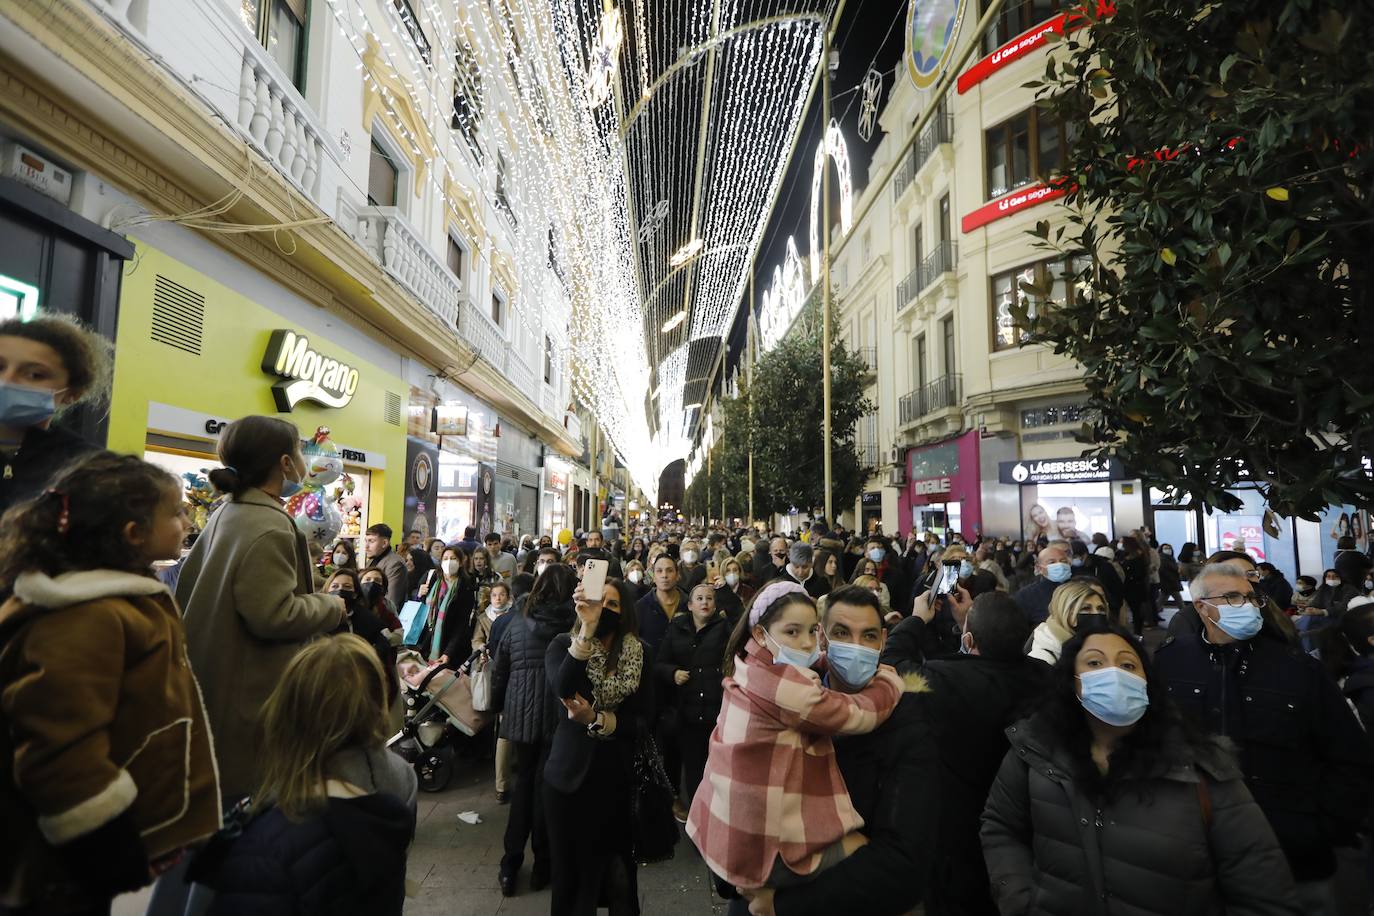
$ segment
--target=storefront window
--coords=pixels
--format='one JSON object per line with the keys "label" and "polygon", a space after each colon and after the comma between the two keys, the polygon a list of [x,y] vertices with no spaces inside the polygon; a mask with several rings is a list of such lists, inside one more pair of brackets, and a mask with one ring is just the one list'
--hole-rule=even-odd
{"label": "storefront window", "polygon": [[1021,499],[1023,536],[1031,542],[1039,538],[1091,541],[1093,534],[1104,533],[1109,539],[1113,537],[1111,483],[1097,482],[1029,484],[1021,486]]}

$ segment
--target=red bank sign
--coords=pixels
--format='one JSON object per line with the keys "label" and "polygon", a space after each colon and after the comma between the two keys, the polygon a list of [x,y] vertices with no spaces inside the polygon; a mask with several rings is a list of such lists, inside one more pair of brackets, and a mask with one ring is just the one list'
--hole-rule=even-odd
{"label": "red bank sign", "polygon": [[969,213],[962,218],[962,231],[966,233],[996,220],[1010,216],[1039,204],[1062,197],[1069,191],[1067,184],[1055,187],[1040,182],[1001,197]]}
{"label": "red bank sign", "polygon": [[[994,73],[1020,59],[1045,44],[1049,33],[1064,34],[1084,25],[1082,13],[1066,13],[1046,21],[1015,37],[988,56],[977,62],[959,77],[957,83],[958,92],[962,94]],[[1117,10],[1112,0],[1097,0],[1097,14],[1099,18],[1111,17]]]}

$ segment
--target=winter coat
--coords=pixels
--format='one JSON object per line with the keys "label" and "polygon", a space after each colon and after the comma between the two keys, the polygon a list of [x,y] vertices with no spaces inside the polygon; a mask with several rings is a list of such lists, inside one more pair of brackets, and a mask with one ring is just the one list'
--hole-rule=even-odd
{"label": "winter coat", "polygon": [[1051,631],[1049,619],[1037,625],[1032,633],[1027,654],[1030,658],[1035,659],[1051,666],[1056,664],[1061,654],[1063,642]]}
{"label": "winter coat", "polygon": [[[427,657],[431,650],[435,625],[440,626],[440,638],[441,654],[447,655],[450,660],[461,660],[469,655],[474,625],[474,588],[462,573],[450,584],[438,576],[431,584],[424,600],[427,617],[418,646]],[[439,619],[441,611],[444,619]]]}
{"label": "winter coat", "polygon": [[[656,589],[651,588],[637,603],[635,607],[637,618],[639,639],[652,651],[656,650],[668,628],[670,620],[659,600]],[[679,590],[680,596],[674,617],[687,612],[688,594]]]}
{"label": "winter coat", "polygon": [[725,584],[715,589],[715,605],[718,610],[723,612],[732,626],[744,613],[746,606],[755,593],[754,589],[741,581],[735,589]]}
{"label": "winter coat", "polygon": [[1149,594],[1148,567],[1148,560],[1142,553],[1134,556],[1123,557],[1122,561],[1123,571],[1124,599],[1134,614],[1141,603],[1148,599]]}
{"label": "winter coat", "polygon": [[937,752],[926,705],[926,684],[919,678],[907,677],[905,692],[889,720],[869,733],[834,738],[836,761],[855,810],[863,817],[868,844],[803,884],[779,888],[773,900],[776,916],[835,916],[839,914],[863,914],[867,916],[894,916],[911,913],[926,894],[926,869],[944,838],[937,833],[937,815],[942,788]]}
{"label": "winter coat", "polygon": [[410,574],[405,565],[404,561],[395,549],[389,547],[382,556],[371,559],[366,568],[379,570],[385,574],[388,583],[387,596],[398,613],[406,602],[409,585]]}
{"label": "winter coat", "polygon": [[1042,576],[1037,576],[1034,581],[1020,589],[1013,595],[1013,599],[1032,625],[1037,625],[1048,618],[1050,599],[1059,585]]}
{"label": "winter coat", "polygon": [[808,876],[818,868],[823,850],[864,825],[851,801],[834,759],[833,735],[869,733],[890,716],[905,687],[892,669],[882,669],[863,691],[852,695],[823,687],[817,672],[775,663],[771,651],[751,638],[746,645],[747,658],[736,660],[733,675],[724,680],[725,697],[716,728],[711,735],[704,777],[690,808],[686,831],[714,872],[737,887],[763,887],[778,857],[795,873]]}
{"label": "winter coat", "polygon": [[13,595],[0,609],[0,836],[0,907],[22,907],[48,885],[72,882],[68,859],[57,848],[125,816],[140,834],[149,860],[192,844],[215,832],[220,824],[220,802],[212,739],[197,681],[189,665],[180,614],[165,586],[153,577],[109,570],[91,570],[50,577],[38,572],[24,573],[16,582]]}
{"label": "winter coat", "polygon": [[[583,788],[593,767],[614,768],[620,781],[628,783],[634,778],[633,761],[637,735],[652,718],[654,694],[650,669],[651,656],[645,651],[638,686],[616,706],[605,710],[615,717],[614,731],[599,737],[589,734],[586,726],[570,719],[560,704],[560,713],[548,757],[543,768],[543,781],[550,787],[564,794],[574,794]],[[571,634],[563,632],[550,641],[544,659],[550,694],[556,698],[569,698],[577,694],[591,701],[594,690],[587,673],[587,662],[570,655]],[[599,842],[606,843],[611,838],[598,836]]]}
{"label": "winter coat", "polygon": [[1374,658],[1366,656],[1357,659],[1351,664],[1349,672],[1340,684],[1342,691],[1354,708],[1366,732],[1374,728]]}
{"label": "winter coat", "polygon": [[217,891],[209,916],[400,916],[404,904],[407,847],[415,831],[414,773],[402,765],[410,777],[410,802],[387,790],[352,798],[331,780],[329,796],[322,811],[296,822],[289,819],[277,808],[269,808],[249,824],[207,884]]}
{"label": "winter coat", "polygon": [[1025,706],[1039,696],[1047,676],[1044,667],[1022,656],[1013,661],[1000,661],[976,655],[961,655],[929,662],[919,670],[930,687],[922,697],[930,723],[930,739],[939,759],[938,824],[939,843],[922,864],[929,869],[929,889],[925,901],[926,915],[994,913],[979,835],[981,817],[989,792],[1008,747],[1005,729],[1016,721]]}
{"label": "winter coat", "polygon": [[890,630],[882,654],[881,663],[893,665],[902,674],[917,670],[929,659],[950,657],[959,654],[961,631],[947,608],[941,608],[928,625],[921,617],[913,616],[905,618]]}
{"label": "winter coat", "polygon": [[1108,607],[1114,612],[1120,608],[1125,600],[1125,590],[1124,585],[1113,563],[1102,557],[1088,556],[1083,558],[1084,564],[1073,569],[1073,576],[1090,576],[1095,578],[1101,583],[1106,595]]}
{"label": "winter coat", "polygon": [[545,653],[550,642],[555,636],[569,631],[575,619],[573,604],[569,601],[562,604],[533,606],[528,615],[512,618],[497,648],[492,669],[493,700],[502,709],[501,736],[511,741],[530,743],[549,742],[561,717],[566,718],[566,713],[548,685],[545,669]]}
{"label": "winter coat", "polygon": [[1258,585],[1275,603],[1281,609],[1286,609],[1292,606],[1292,601],[1294,590],[1292,586],[1280,572],[1272,572],[1268,577],[1261,579]]}
{"label": "winter coat", "polygon": [[1075,916],[1152,913],[1191,916],[1204,914],[1297,916],[1293,882],[1272,831],[1249,793],[1234,759],[1214,740],[1192,748],[1176,730],[1159,750],[1149,776],[1120,786],[1107,798],[1094,797],[1074,774],[1079,762],[1070,759],[1037,717],[1007,729],[1010,746],[988,798],[981,835],[989,876],[1000,913]]}
{"label": "winter coat", "polygon": [[1340,585],[1333,587],[1323,582],[1316,590],[1314,597],[1309,606],[1327,611],[1327,616],[1332,620],[1337,619],[1344,613],[1349,602],[1353,597],[1358,597],[1361,593],[1357,587],[1342,580]]}
{"label": "winter coat", "polygon": [[1215,647],[1196,634],[1168,638],[1155,654],[1156,673],[1181,711],[1199,728],[1234,740],[1248,787],[1273,828],[1298,882],[1325,879],[1335,872],[1334,844],[1352,840],[1371,798],[1370,776],[1374,773],[1374,751],[1336,684],[1316,660],[1298,648],[1262,634],[1245,642]]}
{"label": "winter coat", "polygon": [[1161,591],[1166,595],[1172,595],[1181,592],[1182,583],[1179,565],[1173,556],[1160,553],[1159,571]]}
{"label": "winter coat", "polygon": [[83,438],[57,425],[44,429],[28,427],[18,450],[7,454],[0,451],[0,514],[11,507],[38,496],[62,468],[77,458],[99,448]]}
{"label": "winter coat", "polygon": [[788,568],[784,566],[784,570],[778,578],[801,585],[810,597],[817,600],[828,594],[831,589],[831,583],[824,577],[813,572],[804,583],[797,579]]}
{"label": "winter coat", "polygon": [[[677,724],[713,727],[719,714],[723,696],[722,665],[731,628],[726,616],[719,612],[697,631],[692,613],[679,614],[672,620],[656,655],[654,669],[659,679],[658,695],[660,710],[666,714],[670,708],[674,711]],[[677,685],[674,677],[677,670],[688,670],[689,678],[686,684]]]}
{"label": "winter coat", "polygon": [[217,753],[222,793],[231,798],[251,793],[258,783],[256,744],[260,711],[291,658],[309,639],[336,629],[342,618],[337,597],[312,593],[309,558],[305,538],[274,496],[252,488],[216,510],[188,557],[178,584],[177,599],[183,610],[190,662],[202,686]]}

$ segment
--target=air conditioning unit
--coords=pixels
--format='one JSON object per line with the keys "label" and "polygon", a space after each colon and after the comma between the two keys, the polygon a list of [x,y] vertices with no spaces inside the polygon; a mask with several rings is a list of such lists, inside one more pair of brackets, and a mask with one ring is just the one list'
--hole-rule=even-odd
{"label": "air conditioning unit", "polygon": [[906,468],[900,465],[890,469],[888,475],[888,485],[893,486],[901,486],[906,484]]}
{"label": "air conditioning unit", "polygon": [[905,450],[902,446],[894,446],[887,450],[884,463],[888,465],[894,465],[899,466],[904,464]]}

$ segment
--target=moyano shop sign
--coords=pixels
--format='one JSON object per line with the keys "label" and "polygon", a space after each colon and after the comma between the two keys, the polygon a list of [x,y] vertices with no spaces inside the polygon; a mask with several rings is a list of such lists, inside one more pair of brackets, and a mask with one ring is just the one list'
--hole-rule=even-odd
{"label": "moyano shop sign", "polygon": [[302,401],[314,401],[326,407],[341,408],[349,404],[357,389],[359,381],[358,370],[336,359],[320,353],[310,346],[310,339],[293,331],[281,329],[273,332],[262,363],[263,372],[283,378],[273,385],[273,394],[278,412],[290,412]]}

